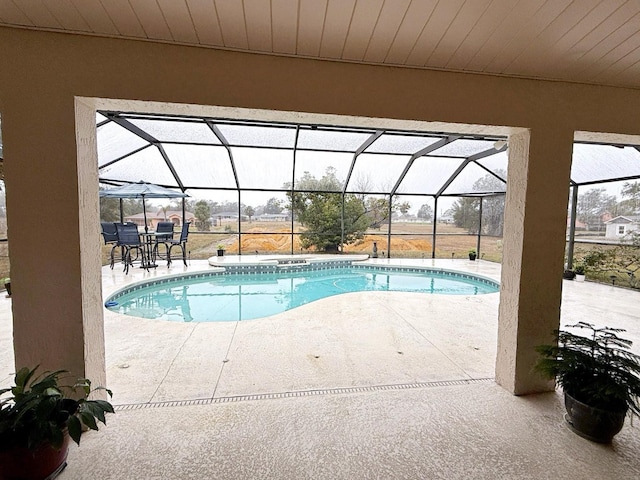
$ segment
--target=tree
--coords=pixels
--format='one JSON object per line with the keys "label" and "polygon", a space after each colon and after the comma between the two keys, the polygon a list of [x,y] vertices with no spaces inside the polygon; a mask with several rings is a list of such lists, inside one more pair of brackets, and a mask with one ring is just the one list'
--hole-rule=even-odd
{"label": "tree", "polygon": [[[487,235],[502,236],[504,221],[504,195],[491,195],[482,198],[482,233]],[[464,228],[471,234],[478,234],[480,220],[479,216],[480,204],[480,198],[470,197],[463,197],[456,201],[452,206],[452,215],[456,226]],[[472,187],[472,191],[477,192],[490,193],[503,191],[505,185],[503,181],[499,178],[492,174],[487,174],[476,181]],[[503,178],[506,176],[506,172],[499,170],[495,174]]]}
{"label": "tree", "polygon": [[246,206],[243,213],[249,218],[249,221],[250,223],[252,218],[255,214],[255,210],[250,206]]}
{"label": "tree", "polygon": [[209,203],[205,200],[199,200],[195,205],[195,209],[194,214],[196,219],[195,222],[196,228],[201,231],[208,231],[211,226],[211,211]]}
{"label": "tree", "polygon": [[625,182],[621,191],[621,196],[627,200],[624,202],[628,202],[630,211],[625,214],[634,215],[640,213],[640,182],[637,181],[632,183],[630,182]]}
{"label": "tree", "polygon": [[425,221],[429,221],[433,219],[433,211],[432,207],[428,204],[423,204],[420,208],[417,213],[417,217]]}
{"label": "tree", "polygon": [[283,201],[275,197],[271,197],[267,202],[264,208],[264,213],[269,214],[277,214],[282,213],[283,209],[282,205]]}
{"label": "tree", "polygon": [[604,228],[602,217],[605,212],[615,212],[617,201],[615,195],[608,195],[605,188],[592,188],[583,193],[578,195],[578,201],[576,207],[577,219],[586,224],[587,230],[600,230]]}
{"label": "tree", "polygon": [[[321,178],[317,178],[306,171],[300,180],[295,183],[298,191],[286,193],[289,200],[288,208],[293,212],[297,219],[306,229],[300,236],[302,247],[307,248],[314,246],[317,250],[332,251],[337,251],[339,245],[352,243],[357,240],[363,238],[365,232],[368,228],[375,227],[388,220],[389,212],[387,199],[364,195],[342,194],[343,184],[337,177],[335,168],[329,166]],[[344,200],[344,216],[343,213],[343,198]],[[290,184],[284,186],[290,189]]]}

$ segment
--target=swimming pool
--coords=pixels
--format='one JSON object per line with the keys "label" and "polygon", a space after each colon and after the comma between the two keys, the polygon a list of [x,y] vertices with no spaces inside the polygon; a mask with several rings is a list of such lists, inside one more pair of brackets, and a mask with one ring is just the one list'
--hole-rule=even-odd
{"label": "swimming pool", "polygon": [[[145,318],[189,322],[207,322],[249,320],[277,314],[323,298],[350,292],[375,291],[398,291],[425,294],[477,295],[498,292],[499,284],[489,279],[459,272],[421,268],[375,267],[361,265],[339,267],[317,268],[313,270],[295,268],[265,273],[200,273],[159,280],[133,286],[112,295],[104,304],[111,310],[122,314]],[[109,306],[110,302],[117,304]]]}

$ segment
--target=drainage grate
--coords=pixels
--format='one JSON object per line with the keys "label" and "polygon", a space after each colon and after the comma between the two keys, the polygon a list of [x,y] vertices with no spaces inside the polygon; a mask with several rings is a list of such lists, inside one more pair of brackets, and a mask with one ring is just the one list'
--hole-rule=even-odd
{"label": "drainage grate", "polygon": [[115,405],[116,411],[134,410],[152,408],[201,405],[242,402],[246,401],[267,400],[326,395],[346,394],[426,388],[491,383],[495,380],[492,378],[481,378],[477,379],[473,379],[397,384],[325,389],[304,390],[300,391],[246,395],[223,397],[177,401],[153,402],[133,404]]}

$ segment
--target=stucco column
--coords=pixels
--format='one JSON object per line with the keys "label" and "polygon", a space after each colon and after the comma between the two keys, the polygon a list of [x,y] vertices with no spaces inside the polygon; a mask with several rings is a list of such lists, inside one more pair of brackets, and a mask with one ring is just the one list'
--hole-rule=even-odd
{"label": "stucco column", "polygon": [[543,127],[509,136],[509,165],[506,203],[498,335],[498,347],[496,363],[496,381],[515,395],[553,390],[553,383],[543,379],[533,370],[537,357],[534,346],[552,341],[552,332],[559,325],[564,258],[569,179],[572,154],[573,130]]}
{"label": "stucco column", "polygon": [[[13,294],[13,315],[15,358],[16,367],[41,365],[41,370],[66,369],[74,377],[87,376],[97,385],[105,383],[104,341],[101,287],[98,188],[95,130],[95,114],[90,105],[74,101],[74,97],[62,88],[53,88],[43,84],[19,95],[3,99],[2,113],[8,226]],[[76,136],[76,119],[81,129],[81,135]]]}

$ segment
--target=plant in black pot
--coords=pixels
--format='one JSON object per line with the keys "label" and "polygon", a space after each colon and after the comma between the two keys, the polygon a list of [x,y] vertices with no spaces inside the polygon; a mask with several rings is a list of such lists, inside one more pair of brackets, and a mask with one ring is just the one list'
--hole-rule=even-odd
{"label": "plant in black pot", "polygon": [[608,443],[622,429],[627,412],[640,416],[640,356],[628,351],[632,344],[630,340],[620,338],[618,334],[626,330],[606,327],[596,329],[593,324],[580,322],[567,327],[581,329],[587,332],[587,336],[578,335],[571,332],[559,330],[555,331],[557,344],[537,346],[536,350],[542,357],[535,367],[542,375],[550,379],[555,378],[557,383],[564,390],[567,422],[573,431],[587,439],[601,443]]}
{"label": "plant in black pot", "polygon": [[469,258],[471,261],[475,261],[477,257],[477,253],[475,249],[470,249],[468,253]]}
{"label": "plant in black pot", "polygon": [[[96,390],[105,390],[110,397],[112,392],[101,387],[92,389],[90,380],[80,378],[74,385],[64,386],[59,384],[60,376],[66,372],[62,370],[35,375],[37,368],[31,369],[25,367],[15,374],[15,387],[0,389],[0,479],[53,479],[66,466],[69,438],[79,444],[84,427],[98,431],[97,420],[105,424],[105,413],[113,413],[114,409],[110,403],[104,400],[89,400],[87,395]],[[81,392],[80,398],[76,400],[76,392]]]}
{"label": "plant in black pot", "polygon": [[223,244],[218,244],[217,247],[217,256],[222,257],[220,256],[224,256],[225,249],[225,245]]}

